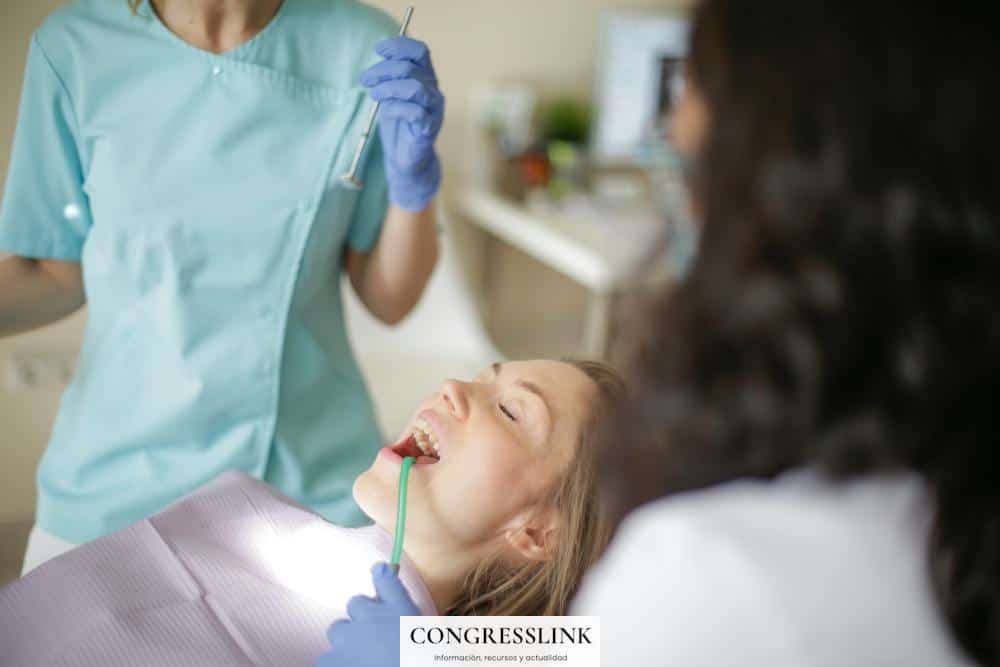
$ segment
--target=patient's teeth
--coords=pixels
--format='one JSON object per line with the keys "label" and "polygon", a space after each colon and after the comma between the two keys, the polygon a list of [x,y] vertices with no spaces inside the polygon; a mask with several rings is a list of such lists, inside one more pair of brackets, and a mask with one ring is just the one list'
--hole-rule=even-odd
{"label": "patient's teeth", "polygon": [[439,444],[433,430],[426,420],[422,418],[416,418],[413,423],[412,433],[421,451],[428,455],[439,457]]}
{"label": "patient's teeth", "polygon": [[430,455],[434,453],[432,445],[425,434],[420,434],[422,435],[417,437],[417,442],[422,452],[426,455]]}

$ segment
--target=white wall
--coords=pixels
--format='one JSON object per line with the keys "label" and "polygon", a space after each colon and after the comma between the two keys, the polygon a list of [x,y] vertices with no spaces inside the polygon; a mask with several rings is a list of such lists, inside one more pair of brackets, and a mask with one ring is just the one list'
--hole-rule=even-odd
{"label": "white wall", "polygon": [[[537,84],[548,92],[587,95],[591,79],[599,13],[606,8],[663,9],[690,4],[685,0],[411,0],[417,8],[410,34],[430,43],[443,90],[448,98],[447,118],[440,145],[446,166],[446,197],[460,185],[461,143],[466,114],[465,101],[472,86],[481,80],[516,79]],[[76,353],[86,314],[82,313],[38,332],[0,341],[0,502],[0,522],[32,515],[34,499],[34,471],[45,444],[59,400],[59,390],[6,391],[2,380],[9,354],[29,352]],[[62,3],[56,0],[0,0],[0,181],[4,181],[16,115],[24,58],[31,32],[49,12]],[[466,236],[461,243],[467,264],[477,265],[479,248],[474,237]],[[410,0],[381,0],[373,3],[401,17]],[[125,0],[118,0],[126,12]]]}

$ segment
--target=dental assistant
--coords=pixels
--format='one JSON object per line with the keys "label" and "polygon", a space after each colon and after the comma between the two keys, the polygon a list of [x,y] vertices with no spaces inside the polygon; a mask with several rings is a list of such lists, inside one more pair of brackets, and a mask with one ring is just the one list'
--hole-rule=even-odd
{"label": "dental assistant", "polygon": [[[386,323],[397,323],[414,307],[436,263],[438,247],[431,207],[442,179],[435,145],[445,108],[426,44],[397,36],[399,21],[356,0],[77,0],[50,16],[31,39],[19,116],[0,217],[0,249],[14,255],[0,262],[0,336],[30,331],[88,306],[86,330],[75,375],[65,392],[38,474],[37,517],[26,555],[25,572],[49,557],[151,515],[227,470],[242,469],[343,526],[364,521],[351,497],[352,482],[382,445],[371,402],[346,336],[339,288],[343,272],[371,314]],[[378,132],[365,151],[361,191],[341,186],[373,101],[382,101]]]}

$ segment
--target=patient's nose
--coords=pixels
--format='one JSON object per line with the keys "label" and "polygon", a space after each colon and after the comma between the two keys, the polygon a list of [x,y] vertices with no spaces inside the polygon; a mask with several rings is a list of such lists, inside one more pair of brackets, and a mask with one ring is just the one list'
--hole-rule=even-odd
{"label": "patient's nose", "polygon": [[464,420],[468,413],[467,389],[465,383],[454,380],[446,380],[442,386],[441,395],[451,414],[457,419]]}

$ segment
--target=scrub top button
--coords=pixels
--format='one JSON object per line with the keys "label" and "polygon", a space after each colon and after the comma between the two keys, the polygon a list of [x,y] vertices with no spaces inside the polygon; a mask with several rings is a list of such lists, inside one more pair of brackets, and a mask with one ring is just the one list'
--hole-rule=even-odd
{"label": "scrub top button", "polygon": [[65,219],[70,220],[75,220],[80,218],[82,213],[80,208],[77,204],[70,203],[65,206],[63,211],[63,215]]}
{"label": "scrub top button", "polygon": [[221,66],[217,65],[213,65],[212,70],[211,69],[212,75],[217,76],[221,74],[222,70]]}

